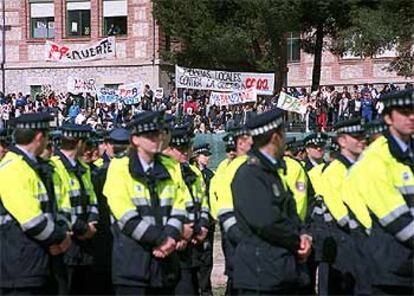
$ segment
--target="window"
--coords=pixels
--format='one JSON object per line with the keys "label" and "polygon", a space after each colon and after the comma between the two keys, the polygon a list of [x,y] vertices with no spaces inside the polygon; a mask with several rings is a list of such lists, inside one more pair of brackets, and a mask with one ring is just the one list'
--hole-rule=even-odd
{"label": "window", "polygon": [[288,33],[287,42],[287,57],[288,63],[295,62],[299,62],[300,60],[300,34],[296,32],[290,32]]}
{"label": "window", "polygon": [[104,29],[103,35],[111,36],[118,35],[127,35],[127,0],[105,0],[103,3],[103,12],[104,20],[103,31]]}
{"label": "window", "polygon": [[355,54],[351,51],[347,51],[343,53],[341,57],[344,60],[357,59],[361,59],[361,57]]}
{"label": "window", "polygon": [[55,34],[54,23],[54,4],[45,2],[46,3],[30,3],[30,18],[31,38],[54,38]]}
{"label": "window", "polygon": [[67,20],[66,29],[68,37],[77,37],[90,36],[91,32],[90,19],[90,1],[85,1],[79,2],[67,2]]}

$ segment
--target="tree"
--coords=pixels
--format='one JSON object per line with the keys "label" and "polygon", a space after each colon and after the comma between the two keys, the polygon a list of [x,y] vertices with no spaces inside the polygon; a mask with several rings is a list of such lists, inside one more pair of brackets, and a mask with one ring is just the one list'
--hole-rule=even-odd
{"label": "tree", "polygon": [[302,46],[305,51],[314,55],[314,62],[312,76],[312,92],[318,89],[320,84],[321,68],[322,55],[324,50],[331,50],[331,40],[336,40],[338,32],[350,26],[349,16],[351,9],[351,1],[325,0],[302,0],[300,3],[300,15],[301,31],[305,37],[302,41]]}
{"label": "tree", "polygon": [[339,32],[334,46],[337,53],[342,53],[348,51],[356,55],[363,57],[370,57],[384,52],[384,50],[397,49],[397,55],[389,65],[388,70],[395,71],[399,75],[407,77],[414,76],[414,1],[410,0],[399,0],[395,1],[381,0],[369,1],[359,0],[353,6],[350,16],[351,26]]}
{"label": "tree", "polygon": [[284,84],[287,68],[286,45],[286,32],[299,29],[296,17],[297,1],[287,0],[271,0],[239,1],[233,0],[219,1],[173,0],[169,1],[161,0],[154,0],[154,15],[166,33],[178,39],[183,44],[182,51],[170,53],[162,53],[162,56],[170,62],[183,64],[192,67],[210,68],[243,71],[274,71],[276,79],[275,90],[277,93]]}

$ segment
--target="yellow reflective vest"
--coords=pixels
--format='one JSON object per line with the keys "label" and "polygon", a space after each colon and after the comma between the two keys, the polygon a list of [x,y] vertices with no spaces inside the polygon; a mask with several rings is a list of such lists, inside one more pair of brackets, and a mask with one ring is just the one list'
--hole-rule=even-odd
{"label": "yellow reflective vest", "polygon": [[97,201],[97,198],[92,185],[90,167],[78,159],[76,166],[73,166],[66,156],[61,151],[57,150],[50,160],[54,167],[54,181],[55,193],[58,204],[62,211],[66,213],[71,213],[71,222],[73,231],[77,234],[82,235],[87,231],[87,222],[98,221],[99,217]]}
{"label": "yellow reflective vest", "polygon": [[414,201],[412,197],[414,193],[414,178],[413,169],[408,163],[404,163],[404,155],[400,150],[396,142],[389,133],[386,133],[371,144],[355,167],[350,172],[348,184],[353,187],[352,194],[361,198],[375,218],[384,229],[392,234],[398,240],[402,242],[406,242],[413,239],[414,235]]}
{"label": "yellow reflective vest", "polygon": [[227,167],[231,162],[231,160],[226,158],[222,161],[221,161],[216,170],[215,174],[211,180],[210,183],[209,193],[210,199],[210,207],[211,216],[216,220],[217,220],[218,204],[219,202],[218,197],[218,193],[217,193],[220,189],[219,185],[221,180],[224,176],[223,173]]}
{"label": "yellow reflective vest", "polygon": [[174,261],[175,255],[174,253],[164,259],[157,259],[152,255],[153,248],[162,244],[167,236],[177,241],[181,239],[182,226],[186,217],[185,203],[183,199],[182,190],[174,179],[177,171],[165,166],[166,160],[159,155],[155,156],[151,171],[144,172],[136,150],[132,149],[127,157],[113,159],[109,166],[103,193],[107,198],[109,207],[116,222],[112,225],[113,233],[113,283],[120,285],[150,286],[155,287],[159,285],[166,287],[174,285],[168,281],[175,279],[178,261]]}
{"label": "yellow reflective vest", "polygon": [[308,187],[309,183],[308,178],[304,169],[300,163],[296,160],[288,156],[284,156],[283,159],[286,165],[286,172],[282,169],[278,170],[280,176],[292,193],[296,203],[297,212],[302,222],[305,220],[307,212],[308,198]]}
{"label": "yellow reflective vest", "polygon": [[357,164],[351,169],[347,182],[347,187],[353,187],[348,198],[352,197],[363,201],[369,210],[373,223],[371,234],[364,245],[365,253],[369,258],[369,265],[371,273],[371,284],[385,286],[399,286],[413,289],[413,275],[414,221],[414,176],[413,172],[414,162],[409,156],[407,152],[403,150],[389,131],[382,136],[375,140],[364,152]]}
{"label": "yellow reflective vest", "polygon": [[[229,229],[236,224],[236,219],[234,215],[234,209],[233,196],[232,191],[231,184],[236,173],[239,167],[248,160],[248,156],[246,155],[236,157],[233,161],[232,160],[229,164],[221,174],[222,177],[220,181],[218,181],[217,186],[218,190],[216,191],[218,203],[217,210],[217,217],[221,225],[224,232],[228,232]],[[248,180],[245,181],[248,182]]]}
{"label": "yellow reflective vest", "polygon": [[208,228],[209,224],[209,215],[210,211],[208,203],[206,188],[204,181],[203,176],[201,172],[196,166],[188,164],[181,164],[181,170],[183,179],[190,193],[191,199],[185,203],[188,215],[189,222],[196,222],[196,227],[203,227]]}
{"label": "yellow reflective vest", "polygon": [[66,230],[55,223],[52,213],[44,210],[51,207],[45,206],[50,202],[45,186],[36,170],[37,162],[29,158],[23,151],[13,146],[0,163],[0,239],[1,243],[0,262],[2,272],[0,274],[0,288],[33,287],[46,285],[49,273],[47,247],[61,242],[66,236]]}
{"label": "yellow reflective vest", "polygon": [[322,184],[321,176],[322,178],[322,173],[326,165],[325,163],[322,163],[317,165],[308,171],[308,175],[314,190],[315,194],[315,196],[320,195],[323,187]]}

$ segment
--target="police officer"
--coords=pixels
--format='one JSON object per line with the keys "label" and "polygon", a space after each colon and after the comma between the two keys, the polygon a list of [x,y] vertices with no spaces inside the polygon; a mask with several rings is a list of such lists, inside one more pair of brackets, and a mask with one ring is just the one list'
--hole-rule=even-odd
{"label": "police officer", "polygon": [[91,136],[92,128],[87,125],[78,125],[68,124],[61,127],[62,134],[61,141],[61,148],[55,150],[51,160],[54,166],[54,184],[56,197],[64,204],[63,209],[70,217],[73,234],[73,243],[68,251],[65,255],[64,261],[68,269],[68,289],[70,294],[84,294],[93,293],[96,283],[88,282],[88,275],[92,273],[93,255],[92,247],[90,239],[95,235],[99,216],[97,201],[91,179],[91,174],[89,166],[81,160],[80,156],[84,154],[86,139]]}
{"label": "police officer", "polygon": [[283,182],[277,172],[277,159],[282,156],[285,143],[285,137],[282,125],[284,120],[280,114],[270,111],[258,115],[250,120],[247,125],[253,138],[254,148],[248,154],[248,160],[239,167],[235,175],[231,186],[234,199],[234,208],[238,226],[245,235],[237,245],[234,260],[234,285],[238,290],[238,295],[265,294],[289,294],[295,292],[298,281],[297,265],[298,261],[305,262],[311,251],[311,244],[309,236],[301,234],[301,222],[296,212],[294,200],[284,187]]}
{"label": "police officer", "polygon": [[159,155],[163,135],[164,123],[158,112],[145,112],[138,115],[131,123],[131,143],[132,147],[127,157],[117,158],[112,159],[108,171],[103,193],[107,197],[109,206],[116,221],[112,226],[113,235],[112,276],[114,286],[117,295],[167,295],[172,294],[179,276],[178,263],[175,252],[176,244],[181,238],[181,233],[186,214],[184,202],[171,175],[162,162]]}
{"label": "police officer", "polygon": [[203,175],[203,179],[205,183],[207,191],[208,193],[210,182],[214,175],[214,172],[208,168],[209,157],[211,156],[210,147],[211,146],[207,143],[202,143],[204,144],[200,144],[193,147],[192,157],[191,158],[190,163],[196,165],[202,173]]}
{"label": "police officer", "polygon": [[14,137],[16,145],[12,146],[0,164],[0,209],[1,261],[0,286],[2,295],[14,295],[18,294],[33,295],[46,293],[45,288],[49,279],[49,254],[54,256],[65,252],[71,243],[70,236],[67,232],[67,228],[62,226],[55,222],[57,205],[55,201],[49,198],[45,185],[38,173],[38,161],[36,157],[42,153],[47,143],[49,123],[53,118],[49,115],[44,113],[22,114],[13,124],[15,125]]}
{"label": "police officer", "polygon": [[236,141],[234,136],[231,131],[227,131],[227,133],[222,139],[225,145],[226,158],[221,161],[218,165],[215,174],[210,182],[210,186],[209,193],[210,199],[211,213],[213,217],[217,217],[217,196],[213,193],[216,192],[216,184],[220,179],[221,174],[230,163],[233,159],[237,157],[236,148]]}
{"label": "police officer", "polygon": [[102,130],[96,130],[95,132],[95,136],[97,145],[98,159],[94,160],[93,165],[99,168],[105,164],[108,165],[110,161],[111,157],[110,153],[108,152],[109,136],[108,131]]}
{"label": "police officer", "polygon": [[228,132],[222,139],[225,144],[226,158],[221,161],[218,165],[215,174],[210,182],[209,196],[210,200],[210,209],[212,217],[217,217],[217,196],[214,195],[216,184],[220,178],[221,174],[233,159],[237,156],[236,151],[236,145],[235,140],[233,134]]}
{"label": "police officer", "polygon": [[[201,295],[213,295],[212,292],[211,275],[213,267],[213,248],[214,244],[215,222],[213,218],[210,213],[209,217],[209,221],[208,234],[206,239],[203,243],[203,251],[200,257],[200,268],[198,273],[198,277],[200,292]],[[214,176],[214,172],[208,168],[208,164],[209,158],[211,154],[210,147],[208,143],[205,143],[194,146],[193,150],[191,163],[197,166],[202,173],[204,182],[206,186],[206,194],[209,208],[211,208],[210,201],[209,193],[210,181]]]}
{"label": "police officer", "polygon": [[[236,291],[233,285],[234,254],[236,246],[241,239],[242,235],[237,225],[237,221],[234,214],[233,197],[231,189],[231,183],[237,170],[247,159],[246,153],[251,149],[252,141],[249,131],[246,126],[234,126],[229,133],[224,139],[232,139],[231,144],[234,140],[234,146],[237,157],[228,162],[226,166],[223,166],[221,170],[217,170],[216,174],[212,181],[212,185],[210,189],[210,196],[214,210],[213,215],[219,222],[222,236],[222,247],[225,258],[225,273],[227,276],[226,295],[235,295]],[[229,142],[226,142],[226,146],[229,147]]]}
{"label": "police officer", "polygon": [[362,199],[370,211],[373,222],[372,230],[365,247],[365,254],[370,257],[369,264],[373,294],[391,294],[410,295],[414,294],[413,281],[414,213],[413,195],[414,177],[413,170],[414,164],[413,149],[414,145],[412,137],[414,133],[414,95],[413,90],[405,90],[383,95],[379,99],[384,105],[383,118],[388,127],[388,131],[374,141],[364,153],[363,158],[351,169],[348,186],[352,186],[353,190],[351,194]]}
{"label": "police officer", "polygon": [[[92,171],[92,180],[98,203],[98,209],[100,216],[100,222],[96,233],[92,240],[94,262],[93,266],[95,278],[94,281],[101,284],[95,288],[95,293],[101,295],[109,295],[114,294],[111,277],[111,256],[113,239],[110,229],[110,210],[107,202],[107,198],[103,195],[103,188],[105,183],[110,162],[104,161],[100,167]],[[105,149],[106,155],[110,158],[118,158],[127,157],[127,149],[129,145],[130,134],[129,130],[122,128],[113,128],[108,134],[106,141]]]}
{"label": "police officer", "polygon": [[197,168],[189,163],[192,151],[192,133],[190,125],[183,125],[181,126],[176,126],[172,132],[170,144],[170,149],[168,154],[179,162],[181,166],[182,177],[191,195],[191,200],[186,202],[186,207],[188,215],[188,222],[194,223],[194,229],[193,238],[190,245],[179,252],[181,267],[181,278],[175,289],[176,295],[194,295],[199,294],[198,275],[201,265],[200,258],[203,252],[203,243],[207,237],[209,224],[209,210],[206,190],[202,174]]}
{"label": "police officer", "polygon": [[320,164],[324,162],[324,158],[325,146],[328,138],[326,134],[319,132],[308,135],[304,140],[304,143],[306,152],[305,165],[305,170],[308,172],[315,167]]}
{"label": "police officer", "polygon": [[318,132],[309,135],[304,139],[304,143],[306,152],[305,165],[304,167],[309,176],[313,189],[316,195],[320,194],[321,180],[320,180],[323,168],[325,167],[324,158],[325,148],[328,137],[323,133]]}
{"label": "police officer", "polygon": [[[340,122],[335,125],[336,137],[336,141],[340,147],[340,151],[335,158],[323,171],[321,179],[323,184],[321,194],[326,211],[320,208],[316,210],[323,219],[324,223],[328,224],[328,228],[318,236],[316,245],[320,244],[321,248],[325,248],[322,261],[319,270],[319,292],[326,293],[327,289],[329,294],[352,294],[355,290],[355,281],[360,279],[355,269],[355,263],[361,259],[356,257],[357,253],[353,240],[347,233],[349,229],[354,229],[358,226],[355,216],[358,216],[366,229],[371,229],[371,221],[366,207],[362,205],[358,208],[354,208],[355,212],[353,213],[349,211],[341,196],[343,189],[343,185],[347,174],[352,165],[356,162],[359,156],[363,151],[366,145],[364,130],[365,121],[359,118],[352,119]],[[329,281],[327,284],[328,278],[326,266],[323,262],[329,262]]]}
{"label": "police officer", "polygon": [[288,150],[287,156],[285,150],[285,155],[278,161],[280,162],[278,171],[281,177],[287,185],[290,190],[295,198],[297,211],[300,218],[304,222],[307,215],[308,209],[308,197],[309,185],[310,181],[308,176],[305,170],[302,166],[299,161],[298,161],[292,157]]}
{"label": "police officer", "polygon": [[0,161],[5,156],[8,151],[8,146],[9,148],[10,141],[7,129],[1,129],[0,132]]}

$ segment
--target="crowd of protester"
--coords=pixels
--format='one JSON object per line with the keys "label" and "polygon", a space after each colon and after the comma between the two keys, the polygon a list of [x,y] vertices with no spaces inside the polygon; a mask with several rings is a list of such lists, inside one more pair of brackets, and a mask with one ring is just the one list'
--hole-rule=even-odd
{"label": "crowd of protester", "polygon": [[[24,113],[47,111],[56,115],[58,125],[67,122],[81,124],[86,123],[97,129],[107,129],[117,126],[124,126],[137,113],[148,110],[158,111],[162,110],[175,116],[178,123],[193,123],[195,133],[220,133],[225,131],[227,127],[245,123],[251,115],[277,109],[278,96],[258,97],[257,102],[240,105],[217,106],[209,104],[209,92],[192,90],[185,91],[173,89],[164,98],[156,98],[153,92],[147,84],[139,103],[134,105],[114,104],[100,104],[95,97],[88,93],[79,95],[50,92],[46,94],[40,93],[34,96],[24,95],[20,92],[6,95],[0,94],[0,117],[2,125],[7,124],[7,121]],[[309,89],[292,87],[281,89],[286,93],[299,99],[306,104],[306,114],[299,114],[286,112],[285,117],[288,129],[295,128],[299,131],[309,132],[314,130],[327,131],[339,120],[362,116],[368,121],[375,119],[381,112],[382,107],[378,100],[381,94],[406,88],[413,88],[412,84],[398,86],[393,84],[375,85],[369,84],[337,87],[333,86],[321,86],[318,91],[309,92]]]}

